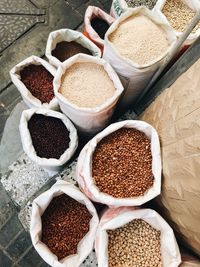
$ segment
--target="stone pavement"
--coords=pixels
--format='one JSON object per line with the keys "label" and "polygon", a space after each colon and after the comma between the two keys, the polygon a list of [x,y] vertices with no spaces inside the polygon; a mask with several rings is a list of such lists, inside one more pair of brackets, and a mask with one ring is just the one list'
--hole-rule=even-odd
{"label": "stone pavement", "polygon": [[[15,87],[11,82],[9,75],[9,70],[16,64],[31,55],[36,55],[44,58],[47,37],[51,31],[62,28],[83,29],[83,15],[88,5],[93,5],[98,6],[107,11],[110,9],[111,0],[48,0],[20,0],[16,1],[8,0],[0,0],[0,60],[1,64],[0,73],[1,80],[0,87],[0,140],[2,137],[0,149],[0,168],[1,172],[0,193],[0,267],[26,267],[49,266],[43,262],[35,250],[32,246],[28,231],[31,200],[38,194],[51,186],[55,181],[55,179],[63,177],[64,173],[57,177],[49,177],[44,171],[39,168],[29,160],[22,150],[18,129],[19,118],[22,110],[27,108],[21,101],[20,95]],[[74,184],[74,163],[65,170],[69,181],[69,178]],[[95,264],[94,252],[86,261],[85,266],[91,266],[92,262]],[[3,136],[4,126],[5,131]]]}

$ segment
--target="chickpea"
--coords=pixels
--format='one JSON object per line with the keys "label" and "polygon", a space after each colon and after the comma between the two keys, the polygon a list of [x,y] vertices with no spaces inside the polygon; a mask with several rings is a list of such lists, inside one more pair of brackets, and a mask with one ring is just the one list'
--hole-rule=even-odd
{"label": "chickpea", "polygon": [[113,230],[108,230],[108,255],[109,267],[115,266],[116,267],[162,267],[161,255],[160,232],[154,228],[142,219],[136,219],[131,222],[120,228]]}

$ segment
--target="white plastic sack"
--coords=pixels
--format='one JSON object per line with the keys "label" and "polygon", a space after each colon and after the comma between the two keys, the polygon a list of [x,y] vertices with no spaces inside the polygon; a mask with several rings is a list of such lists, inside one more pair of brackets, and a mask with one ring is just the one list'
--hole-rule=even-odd
{"label": "white plastic sack", "polygon": [[[78,139],[77,132],[74,126],[68,118],[63,114],[62,113],[46,109],[40,109],[36,110],[34,109],[30,109],[22,112],[19,128],[20,132],[22,145],[25,153],[27,154],[29,158],[40,166],[50,174],[48,175],[53,175],[60,171],[62,167],[73,155],[78,145]],[[34,114],[42,114],[46,116],[49,116],[61,119],[62,121],[65,125],[69,132],[69,139],[70,137],[69,147],[61,156],[59,159],[51,158],[49,159],[45,158],[41,158],[37,155],[35,150],[33,146],[31,136],[28,127],[28,122],[32,116]]]}
{"label": "white plastic sack", "polygon": [[[78,267],[82,263],[92,250],[95,238],[97,228],[99,221],[97,213],[95,208],[91,202],[87,198],[77,187],[71,184],[64,181],[59,180],[47,191],[43,193],[34,200],[32,206],[32,211],[30,229],[30,233],[33,245],[43,260],[53,267]],[[56,255],[52,253],[48,247],[43,243],[41,241],[42,226],[41,217],[44,212],[53,198],[62,194],[63,193],[85,205],[92,216],[90,223],[90,227],[89,231],[79,243],[77,250],[77,254],[72,255],[65,258],[59,261]]]}
{"label": "white plastic sack", "polygon": [[84,34],[87,36],[95,43],[99,46],[103,48],[104,46],[104,41],[93,28],[91,25],[91,21],[95,16],[104,20],[110,25],[114,22],[115,19],[111,16],[99,8],[94,6],[88,6],[88,8],[86,10],[84,20]]}
{"label": "white plastic sack", "polygon": [[47,69],[51,74],[54,78],[56,71],[57,70],[46,61],[36,56],[31,56],[21,62],[15,66],[10,70],[10,76],[12,81],[19,91],[25,103],[31,108],[47,108],[55,110],[59,109],[58,103],[55,97],[48,103],[43,103],[38,99],[32,95],[30,91],[29,91],[21,80],[20,73],[20,71],[24,69],[24,67],[25,67],[32,64],[37,65],[41,65]]}
{"label": "white plastic sack", "polygon": [[[171,50],[173,45],[176,40],[176,37],[174,32],[169,25],[165,21],[160,13],[161,12],[153,12],[144,7],[137,7],[139,8],[130,9],[114,22],[111,26],[107,32],[105,36],[104,51],[103,58],[108,61],[115,70],[119,76],[121,80],[125,91],[121,103],[121,107],[128,107],[131,103],[135,101],[140,94],[145,88],[155,72],[163,62],[163,61],[167,55]],[[118,52],[113,45],[109,40],[109,36],[117,29],[120,24],[128,18],[137,15],[145,15],[153,21],[158,25],[166,32],[170,45],[168,49],[161,57],[149,64],[145,65],[140,65],[130,60],[123,58]]]}
{"label": "white plastic sack", "polygon": [[[200,11],[200,1],[198,0],[183,0],[181,1],[185,4],[195,12],[196,12]],[[187,38],[183,45],[186,46],[188,46],[192,44],[198,38],[200,34],[200,28],[194,33],[190,33],[190,34]],[[166,17],[162,12],[162,10],[167,0],[158,0],[155,6],[155,11],[160,11],[162,13],[163,17],[163,19],[165,22],[170,24],[167,18]],[[182,33],[174,30],[178,38],[179,37],[180,37]]]}
{"label": "white plastic sack", "polygon": [[112,17],[117,18],[121,16],[122,14],[123,13],[127,11],[128,10],[128,6],[125,0],[113,0],[112,3],[110,12],[111,16],[114,16]]}
{"label": "white plastic sack", "polygon": [[[156,131],[151,125],[147,123],[142,121],[132,120],[127,120],[111,124],[105,129],[88,142],[82,150],[79,156],[76,171],[76,176],[80,187],[85,194],[92,200],[110,206],[138,206],[143,204],[160,194],[161,186],[161,166],[160,145],[158,136]],[[134,128],[145,133],[151,143],[152,161],[152,170],[154,177],[154,182],[152,187],[142,196],[135,197],[131,198],[114,198],[114,197],[99,191],[98,187],[96,186],[94,181],[92,177],[92,157],[96,147],[100,140],[106,136],[119,129],[124,127],[127,128]]]}
{"label": "white plastic sack", "polygon": [[[62,111],[71,119],[80,131],[87,133],[95,133],[99,131],[107,125],[115,109],[117,103],[123,91],[123,87],[117,75],[111,66],[105,60],[86,55],[80,54],[74,56],[68,60],[62,63],[58,69],[56,75],[54,79],[54,93],[57,98]],[[113,82],[114,86],[116,90],[112,97],[108,99],[101,105],[97,107],[93,108],[86,108],[80,107],[70,102],[60,93],[58,91],[61,85],[61,79],[67,68],[68,68],[75,63],[79,62],[85,62],[94,63],[102,65],[110,78]]]}
{"label": "white plastic sack", "polygon": [[106,231],[110,229],[111,230],[121,227],[135,219],[142,219],[148,223],[154,228],[161,231],[161,255],[163,267],[178,267],[181,262],[180,252],[172,229],[162,217],[158,213],[151,209],[136,209],[129,207],[130,208],[124,207],[126,208],[108,209],[101,219],[97,232],[97,235],[95,243],[95,250],[97,255],[98,263],[98,267],[108,267],[108,253],[107,249],[108,243],[108,236]]}
{"label": "white plastic sack", "polygon": [[80,44],[91,52],[93,56],[101,58],[101,52],[99,48],[92,42],[87,38],[80,32],[69,29],[59,29],[61,30],[54,31],[50,33],[47,41],[46,50],[46,56],[51,64],[57,68],[59,67],[62,62],[51,54],[54,49],[59,42],[65,41],[69,42],[74,41]]}

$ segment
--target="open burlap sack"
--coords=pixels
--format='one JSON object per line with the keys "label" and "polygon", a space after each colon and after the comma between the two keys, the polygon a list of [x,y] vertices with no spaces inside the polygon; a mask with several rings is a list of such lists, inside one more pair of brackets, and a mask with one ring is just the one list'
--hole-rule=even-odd
{"label": "open burlap sack", "polygon": [[[21,139],[22,144],[24,151],[32,161],[39,165],[42,168],[51,176],[52,176],[58,173],[71,158],[75,152],[76,149],[78,145],[78,137],[76,129],[70,120],[63,114],[62,113],[46,109],[29,109],[23,111],[21,117],[19,127]],[[33,144],[30,132],[28,126],[28,122],[34,114],[39,114],[60,119],[65,125],[67,129],[69,132],[69,137],[70,139],[69,146],[65,151],[60,157],[59,159],[53,158],[43,158],[38,156],[34,147]]]}
{"label": "open burlap sack", "polygon": [[[161,162],[160,147],[159,138],[154,128],[150,125],[142,121],[136,120],[127,120],[111,124],[106,128],[95,136],[86,144],[82,150],[79,155],[77,164],[76,169],[76,176],[79,186],[86,196],[93,201],[101,203],[109,206],[110,207],[133,206],[139,206],[149,201],[154,198],[160,194],[161,186]],[[154,182],[152,186],[143,195],[135,197],[131,197],[123,198],[115,197],[103,192],[98,188],[92,175],[92,166],[93,154],[98,144],[103,138],[122,128],[133,128],[138,130],[142,132],[146,135],[149,140],[151,144],[152,166],[152,171],[154,178]],[[124,188],[125,191],[129,188]]]}
{"label": "open burlap sack", "polygon": [[52,55],[52,51],[55,49],[57,44],[64,41],[67,42],[75,42],[81,45],[85,48],[89,50],[93,56],[100,58],[101,56],[101,52],[99,48],[92,42],[81,33],[80,32],[69,29],[65,28],[67,29],[62,29],[54,31],[50,33],[47,41],[46,50],[45,54],[51,64],[57,68],[59,67],[62,62],[59,59]]}
{"label": "open burlap sack", "polygon": [[[137,7],[139,8],[130,9],[118,18],[114,22],[110,27],[106,33],[104,43],[104,49],[103,58],[108,61],[117,73],[123,85],[124,89],[124,93],[120,102],[120,106],[123,108],[126,108],[135,102],[148,84],[153,76],[157,70],[163,63],[168,54],[174,49],[174,44],[176,43],[177,39],[174,32],[170,26],[166,22],[160,12],[155,12],[151,11],[145,7]],[[119,51],[110,39],[112,35],[121,25],[128,20],[133,20],[138,16],[144,16],[149,19],[155,24],[163,30],[168,41],[169,46],[161,55],[150,62],[146,64],[140,64],[136,62],[121,55]],[[126,32],[124,29],[122,35],[126,39]],[[130,46],[125,49],[136,49]],[[135,38],[133,32],[133,40]],[[150,37],[153,38],[153,36]]]}
{"label": "open burlap sack", "polygon": [[[54,77],[56,73],[56,69],[45,60],[39,57],[33,55],[27,58],[13,67],[10,71],[10,76],[13,83],[21,94],[22,98],[29,108],[43,108],[55,110],[59,110],[58,100],[54,97],[49,103],[43,103],[37,98],[33,95],[32,94],[22,81],[20,72],[26,67],[30,65],[41,65]],[[43,89],[42,87],[41,90]]]}
{"label": "open burlap sack", "polygon": [[[106,210],[101,219],[98,228],[96,236],[95,245],[95,250],[97,255],[98,263],[98,267],[106,267],[110,266],[109,262],[108,251],[108,235],[107,230],[111,230],[119,228],[136,219],[141,219],[145,221],[153,227],[161,232],[161,251],[162,267],[178,267],[181,261],[180,253],[173,231],[169,225],[165,221],[157,212],[151,209],[136,209],[133,207],[121,207],[119,208],[113,208]],[[139,264],[133,266],[140,266]],[[125,263],[123,266],[127,266]]]}
{"label": "open burlap sack", "polygon": [[[198,0],[182,0],[182,2],[194,12],[196,13],[200,11],[200,1]],[[194,43],[195,40],[199,37],[200,33],[200,28],[198,28],[195,33],[190,33],[186,40],[185,41],[182,48],[187,47]],[[170,22],[162,11],[165,5],[166,1],[167,0],[158,0],[156,4],[154,9],[155,11],[159,11],[162,13],[163,17],[163,18],[166,22],[170,24]],[[175,30],[176,36],[179,38],[182,34],[184,32],[180,32]]]}
{"label": "open burlap sack", "polygon": [[[43,260],[47,262],[50,266],[55,267],[79,267],[89,254],[92,251],[98,225],[99,221],[97,213],[95,208],[88,198],[75,186],[67,182],[60,180],[58,180],[51,188],[40,195],[33,201],[32,205],[32,209],[30,231],[31,239],[34,247]],[[90,221],[89,230],[86,235],[82,238],[78,244],[77,249],[77,253],[68,256],[58,261],[58,257],[49,249],[47,245],[43,243],[41,238],[42,234],[42,216],[48,206],[53,198],[63,194],[67,195],[75,200],[80,203],[86,206],[88,210],[92,217]]]}
{"label": "open burlap sack", "polygon": [[[53,82],[54,86],[54,92],[63,113],[70,118],[80,132],[87,134],[93,134],[98,132],[107,126],[116,107],[118,103],[118,101],[124,90],[119,78],[114,70],[109,63],[102,59],[82,54],[77,54],[61,64],[60,65],[57,71]],[[97,106],[92,108],[84,107],[80,107],[70,101],[60,93],[59,89],[62,87],[62,77],[68,68],[77,63],[94,63],[102,66],[107,73],[115,88],[115,93],[101,104]]]}
{"label": "open burlap sack", "polygon": [[114,21],[115,19],[104,11],[98,7],[94,6],[88,6],[88,7],[86,10],[84,20],[84,30],[83,34],[91,40],[103,51],[104,43],[104,39],[102,39],[92,26],[91,22],[93,18],[99,18],[103,20],[109,24],[107,25],[111,25]]}
{"label": "open burlap sack", "polygon": [[157,202],[161,207],[164,216],[176,231],[179,237],[187,246],[200,255],[200,177],[199,179],[200,171],[200,95],[199,91],[200,83],[200,79],[199,75],[200,69],[200,60],[198,60],[191,68],[180,77],[177,80],[172,86],[164,91],[147,109],[139,118],[153,125],[160,136],[162,157],[163,177],[162,193]]}

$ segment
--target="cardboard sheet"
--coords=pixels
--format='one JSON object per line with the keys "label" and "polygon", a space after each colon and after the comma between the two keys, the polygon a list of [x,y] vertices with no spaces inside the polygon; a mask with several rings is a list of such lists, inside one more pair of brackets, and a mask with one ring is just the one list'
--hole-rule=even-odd
{"label": "cardboard sheet", "polygon": [[181,249],[181,256],[182,262],[180,266],[181,267],[200,267],[200,258],[198,258],[188,252],[188,251]]}
{"label": "cardboard sheet", "polygon": [[163,211],[165,217],[178,234],[180,239],[191,249],[200,256],[200,74],[200,60],[198,60],[191,68],[180,77],[177,80],[172,86],[164,91],[147,109],[139,118],[149,123],[157,130],[160,138],[163,168],[163,180],[161,197],[157,198],[157,202]]}

